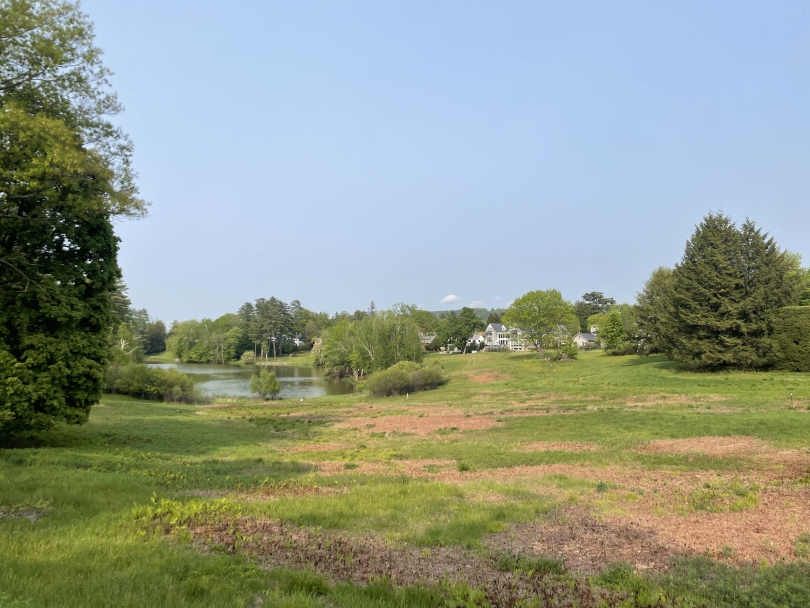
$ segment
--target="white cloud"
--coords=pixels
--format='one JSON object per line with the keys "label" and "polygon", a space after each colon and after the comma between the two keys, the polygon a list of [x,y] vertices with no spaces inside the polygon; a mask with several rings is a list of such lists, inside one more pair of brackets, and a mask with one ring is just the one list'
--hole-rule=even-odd
{"label": "white cloud", "polygon": [[451,294],[443,298],[439,303],[442,304],[451,304],[456,303],[461,301],[461,297]]}
{"label": "white cloud", "polygon": [[481,308],[485,307],[486,302],[482,300],[475,300],[470,303],[470,307],[475,308]]}
{"label": "white cloud", "polygon": [[510,300],[506,305],[507,308],[511,306],[513,304],[514,300]]}

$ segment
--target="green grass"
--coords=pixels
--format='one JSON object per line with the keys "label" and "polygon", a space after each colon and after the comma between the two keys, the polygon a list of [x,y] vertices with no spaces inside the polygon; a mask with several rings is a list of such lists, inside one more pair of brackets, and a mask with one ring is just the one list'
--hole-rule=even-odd
{"label": "green grass", "polygon": [[[392,541],[423,546],[464,546],[480,552],[486,535],[555,510],[554,491],[595,493],[594,482],[557,475],[545,476],[535,483],[466,481],[454,484],[387,475],[364,475],[354,471],[362,462],[397,464],[414,458],[453,462],[426,468],[458,474],[519,465],[566,463],[635,466],[666,470],[745,471],[752,463],[739,458],[637,452],[636,448],[651,440],[747,434],[787,449],[810,446],[810,374],[727,373],[714,375],[687,373],[661,358],[610,357],[588,352],[574,363],[548,363],[526,354],[485,353],[472,355],[430,355],[443,364],[451,380],[445,387],[404,398],[372,399],[363,393],[309,400],[304,411],[297,402],[252,403],[231,408],[203,408],[105,396],[86,426],[57,429],[7,442],[0,452],[0,607],[252,606],[256,597],[264,598],[264,606],[451,606],[453,594],[473,593],[462,588],[362,586],[330,582],[311,572],[261,569],[236,556],[199,551],[188,543],[145,532],[132,513],[155,499],[214,501],[226,493],[251,517],[270,517],[317,529],[380,535]],[[622,579],[622,571],[607,573],[593,583],[636,593],[677,593],[711,599],[706,605],[800,605],[810,588],[801,565],[745,570],[689,562],[667,578]],[[333,425],[352,411],[354,415],[407,414],[414,405],[457,408],[470,416],[496,416],[520,409],[549,410],[549,416],[503,417],[502,425],[479,431],[449,431],[422,437],[407,434],[341,430]],[[693,510],[736,512],[755,503],[758,489],[744,484],[724,485],[714,482],[685,498]],[[573,441],[599,444],[596,451],[523,452],[519,444],[538,441]],[[504,569],[557,572],[559,565],[522,556],[503,558]],[[288,451],[295,446],[335,441],[348,447],[326,451]],[[315,473],[319,461],[338,461],[343,473],[332,476]],[[490,372],[502,375],[493,382],[479,385],[469,377]],[[796,555],[805,556],[809,545],[804,535],[796,540]],[[273,500],[259,500],[261,492],[272,492]],[[797,408],[789,408],[791,391]]]}

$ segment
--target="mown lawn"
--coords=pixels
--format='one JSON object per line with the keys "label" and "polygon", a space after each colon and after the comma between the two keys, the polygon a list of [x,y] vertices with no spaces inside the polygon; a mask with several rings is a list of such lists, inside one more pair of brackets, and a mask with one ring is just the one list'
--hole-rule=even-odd
{"label": "mown lawn", "polygon": [[[770,373],[692,374],[660,358],[610,357],[588,352],[574,363],[547,363],[530,354],[481,353],[470,355],[430,355],[444,365],[451,382],[439,389],[402,398],[371,399],[362,393],[297,402],[221,407],[161,404],[106,395],[85,427],[57,429],[28,438],[8,441],[0,452],[0,607],[251,606],[397,606],[484,605],[483,595],[458,583],[394,586],[382,581],[368,586],[295,569],[263,568],[243,553],[230,554],[213,546],[203,550],[182,534],[165,534],[137,514],[152,504],[213,504],[225,497],[239,508],[240,517],[277,521],[304,528],[379,539],[405,547],[458,547],[487,559],[487,537],[558,513],[570,498],[595,492],[589,480],[558,476],[529,481],[497,478],[497,471],[527,466],[564,464],[684,473],[744,474],[761,465],[743,456],[648,452],[639,448],[654,440],[746,435],[786,451],[810,447],[810,377],[806,374]],[[595,589],[622,589],[631,605],[679,600],[684,605],[810,606],[810,569],[802,560],[751,566],[682,560],[668,574],[641,576],[618,566],[586,580]],[[421,423],[436,412],[477,423],[468,430],[451,426],[420,434],[403,431],[375,431],[388,415]],[[447,480],[407,474],[432,469],[446,471],[494,472],[494,478],[456,477]],[[595,445],[594,449],[521,450],[521,446],[534,442],[577,442]]]}

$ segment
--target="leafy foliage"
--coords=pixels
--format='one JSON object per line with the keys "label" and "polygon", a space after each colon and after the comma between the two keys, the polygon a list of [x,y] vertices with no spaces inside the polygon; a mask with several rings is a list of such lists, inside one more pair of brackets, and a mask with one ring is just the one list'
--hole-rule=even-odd
{"label": "leafy foliage", "polygon": [[263,369],[258,376],[254,375],[251,377],[250,386],[251,393],[258,394],[264,401],[268,396],[273,397],[280,392],[280,386],[278,381],[274,372]]}
{"label": "leafy foliage", "polygon": [[433,389],[446,383],[447,378],[441,366],[435,364],[421,367],[410,362],[401,362],[386,370],[372,374],[366,383],[366,387],[371,394],[377,397],[393,396]]}
{"label": "leafy foliage", "polygon": [[173,368],[163,369],[136,363],[130,363],[122,365],[116,364],[110,367],[106,374],[105,391],[109,393],[116,393],[144,399],[181,403],[193,402],[199,398],[191,377]]}
{"label": "leafy foliage", "polygon": [[322,365],[328,373],[338,375],[353,375],[357,377],[387,368],[401,361],[421,362],[424,355],[417,326],[410,316],[416,307],[397,305],[388,311],[377,311],[367,315],[360,321],[340,321],[322,334],[323,343],[317,352],[316,363]]}
{"label": "leafy foliage", "polygon": [[542,357],[544,349],[552,344],[564,344],[579,330],[579,322],[573,307],[568,301],[564,300],[561,293],[556,289],[531,291],[516,299],[503,316],[504,323],[512,327],[520,329],[523,333],[523,338],[534,344],[537,348],[539,353]]}
{"label": "leafy foliage", "polygon": [[74,4],[55,0],[18,0],[0,5],[0,379],[0,434],[47,426],[58,420],[73,423],[86,422],[90,406],[98,400],[109,354],[107,341],[113,321],[110,296],[118,277],[117,240],[112,231],[111,217],[143,214],[145,203],[138,198],[130,165],[131,147],[127,138],[107,120],[120,109],[114,95],[106,91],[108,72],[100,62],[100,51],[93,46],[93,26]]}

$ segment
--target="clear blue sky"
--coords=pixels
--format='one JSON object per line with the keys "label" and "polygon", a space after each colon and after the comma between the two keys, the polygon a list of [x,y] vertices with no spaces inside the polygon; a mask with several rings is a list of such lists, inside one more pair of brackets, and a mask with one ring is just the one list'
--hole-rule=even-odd
{"label": "clear blue sky", "polygon": [[[788,249],[810,258],[810,5],[807,1],[581,2],[279,2],[264,0],[84,0],[126,111],[118,120],[134,141],[142,195],[153,203],[148,219],[118,224],[123,272],[134,304],[165,320],[219,316],[254,298],[275,296],[329,312],[406,302],[437,310],[472,304],[494,308],[529,290],[556,287],[571,301],[592,289],[631,302],[653,268],[677,262],[694,227],[706,212],[721,209],[740,221],[749,215]],[[460,299],[450,306],[438,302],[451,293]]]}

